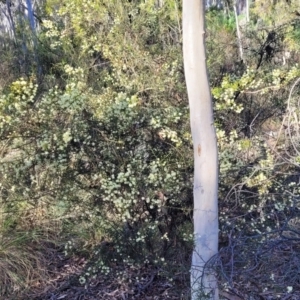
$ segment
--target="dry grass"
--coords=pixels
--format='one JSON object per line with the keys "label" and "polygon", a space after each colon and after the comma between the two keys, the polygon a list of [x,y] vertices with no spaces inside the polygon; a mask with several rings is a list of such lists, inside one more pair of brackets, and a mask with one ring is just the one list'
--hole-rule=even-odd
{"label": "dry grass", "polygon": [[0,253],[0,296],[5,297],[9,300],[9,295],[16,295],[30,286],[38,284],[47,277],[47,272],[45,268],[45,264],[46,262],[43,253],[44,248],[41,244],[41,236],[34,236],[33,234],[29,234],[25,232],[11,232],[1,236]]}

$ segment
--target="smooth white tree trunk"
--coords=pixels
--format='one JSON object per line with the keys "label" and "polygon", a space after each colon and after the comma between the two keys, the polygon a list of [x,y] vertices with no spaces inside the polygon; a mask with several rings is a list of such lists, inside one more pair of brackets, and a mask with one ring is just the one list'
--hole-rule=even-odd
{"label": "smooth white tree trunk", "polygon": [[233,5],[235,17],[236,23],[237,35],[239,47],[240,55],[241,60],[243,60],[243,50],[241,34],[240,32],[239,21],[236,7],[237,3],[237,2]]}
{"label": "smooth white tree trunk", "polygon": [[[192,300],[200,299],[211,299],[215,300],[219,299],[218,292],[217,281],[214,272],[205,267],[207,263],[218,251],[218,165],[217,144],[213,118],[212,101],[206,64],[205,49],[205,31],[204,20],[205,0],[183,0],[183,52],[185,76],[189,101],[192,137],[194,146],[194,233],[195,245],[192,259],[191,276]],[[207,298],[203,295],[208,294]]]}

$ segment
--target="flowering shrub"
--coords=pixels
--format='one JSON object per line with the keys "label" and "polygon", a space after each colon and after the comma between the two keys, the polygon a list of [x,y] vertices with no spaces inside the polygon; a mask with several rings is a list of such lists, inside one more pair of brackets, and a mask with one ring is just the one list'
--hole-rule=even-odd
{"label": "flowering shrub", "polygon": [[[188,278],[187,268],[193,243],[192,214],[193,154],[181,55],[180,2],[168,0],[161,6],[155,1],[62,1],[50,0],[45,5],[45,17],[39,33],[39,56],[45,69],[44,80],[23,76],[1,90],[0,99],[0,202],[4,215],[3,224],[12,231],[45,226],[45,219],[60,222],[59,230],[67,232],[68,238],[63,250],[67,256],[83,249],[88,250],[90,259],[85,270],[79,277],[80,284],[87,285],[97,275],[114,276],[121,282],[132,280],[127,271],[142,266],[151,266],[172,285],[180,271]],[[300,72],[298,64],[274,65],[264,57],[245,52],[244,62],[239,61],[235,45],[235,26],[233,16],[219,18],[220,12],[211,10],[208,14],[208,60],[211,76],[219,152],[220,254],[212,260],[220,278],[220,287],[225,291],[233,291],[246,299],[271,292],[279,296],[299,290],[294,262],[299,254],[299,190],[298,186],[299,148],[299,112],[297,90]],[[258,53],[263,50],[257,41],[263,38],[263,33],[258,31],[256,40],[248,31],[246,41]],[[296,39],[289,28],[287,39],[279,40],[286,46]],[[224,51],[219,51],[224,44],[229,45]],[[86,240],[77,242],[81,234]]]}

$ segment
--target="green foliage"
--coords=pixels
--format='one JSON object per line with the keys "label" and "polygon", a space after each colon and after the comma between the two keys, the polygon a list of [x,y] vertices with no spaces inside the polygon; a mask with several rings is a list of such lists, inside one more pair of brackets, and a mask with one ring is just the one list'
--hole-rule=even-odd
{"label": "green foliage", "polygon": [[224,29],[229,32],[235,32],[236,28],[236,24],[235,19],[234,12],[228,13],[230,14],[225,14],[224,11],[215,7],[212,7],[208,12],[207,10],[206,17],[207,26],[210,30],[212,26],[216,28],[217,30],[221,30]]}
{"label": "green foliage", "polygon": [[[91,259],[79,279],[84,286],[98,273],[108,276],[120,267],[155,266],[166,278],[183,271],[181,264],[188,265],[190,252],[193,246],[192,213],[192,196],[193,156],[181,52],[181,5],[179,1],[169,0],[160,5],[157,1],[46,1],[39,33],[38,53],[44,69],[43,79],[14,74],[8,85],[1,77],[0,114],[0,187],[1,231],[9,231],[13,235],[20,231],[30,231],[38,227],[48,231],[52,228],[67,238],[64,248],[66,256],[83,251]],[[299,229],[297,213],[299,192],[294,174],[298,171],[299,161],[298,95],[295,83],[300,74],[297,58],[298,29],[297,23],[292,15],[276,24],[275,29],[280,29],[272,43],[266,43],[272,28],[256,31],[258,25],[254,21],[241,29],[245,51],[244,60],[240,61],[236,39],[236,29],[233,15],[225,16],[221,10],[207,11],[207,45],[219,149],[220,173],[220,244],[223,248],[219,260],[212,261],[220,270],[220,287],[236,288],[245,293],[247,282],[265,269],[274,277],[261,279],[267,288],[282,292],[292,273],[276,286],[272,278],[280,279],[280,275],[265,264],[257,253],[274,242],[280,241],[282,231],[290,238]],[[260,1],[256,1],[253,6],[255,17],[270,25],[269,14],[257,9]],[[290,53],[290,60],[284,65],[276,58],[283,49]],[[266,56],[265,47],[277,45],[278,53],[270,57]],[[236,260],[232,270],[228,270],[231,252],[227,249],[239,249],[232,254]],[[274,264],[275,256],[268,253],[270,266]],[[8,250],[0,250],[0,255],[7,257]],[[256,288],[252,287],[259,295],[265,287]],[[297,281],[288,284],[296,290]],[[261,269],[250,260],[260,262]]]}
{"label": "green foliage", "polygon": [[[53,66],[48,75],[51,88],[45,91],[48,81],[37,87],[33,80],[21,79],[11,84],[10,90],[1,97],[1,137],[6,149],[1,161],[2,200],[8,213],[22,214],[25,206],[42,204],[56,217],[64,218],[66,222],[79,222],[83,228],[87,224],[86,230],[97,228],[100,238],[113,243],[114,252],[107,256],[98,254],[95,249],[93,272],[89,272],[81,278],[82,282],[88,281],[91,276],[100,271],[107,272],[115,261],[130,265],[134,263],[161,265],[167,255],[176,258],[175,240],[180,244],[192,246],[191,227],[187,233],[175,229],[186,227],[185,223],[190,219],[191,169],[191,144],[187,130],[189,122],[185,99],[179,43],[179,32],[177,15],[167,13],[175,4],[157,10],[154,5],[140,3],[137,9],[134,5],[107,2],[107,6],[91,3],[66,1],[64,6],[59,6],[58,15],[49,13],[49,20],[43,23],[41,38],[54,54],[59,52],[67,63],[62,62]],[[56,79],[58,86],[51,83],[57,74],[51,70],[58,70],[61,77]],[[67,242],[65,250],[69,253],[73,246]],[[164,23],[174,27],[170,32]],[[59,22],[49,21],[59,18]]]}

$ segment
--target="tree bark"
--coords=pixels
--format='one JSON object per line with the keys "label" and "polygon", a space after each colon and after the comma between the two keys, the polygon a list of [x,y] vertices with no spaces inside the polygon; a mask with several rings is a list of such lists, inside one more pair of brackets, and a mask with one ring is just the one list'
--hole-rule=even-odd
{"label": "tree bark", "polygon": [[201,299],[210,299],[219,300],[217,282],[215,274],[210,268],[206,267],[211,258],[218,252],[218,165],[217,144],[213,118],[212,101],[207,70],[205,52],[205,0],[183,0],[183,50],[185,77],[189,101],[191,130],[194,148],[194,185],[193,189],[194,195],[194,237],[195,243],[192,260],[191,275],[191,280],[192,300]]}
{"label": "tree bark", "polygon": [[238,15],[236,7],[237,5],[237,1],[236,1],[233,6],[234,10],[235,17],[236,23],[237,36],[239,48],[241,61],[242,59],[243,61],[243,51],[242,40],[240,31]]}

